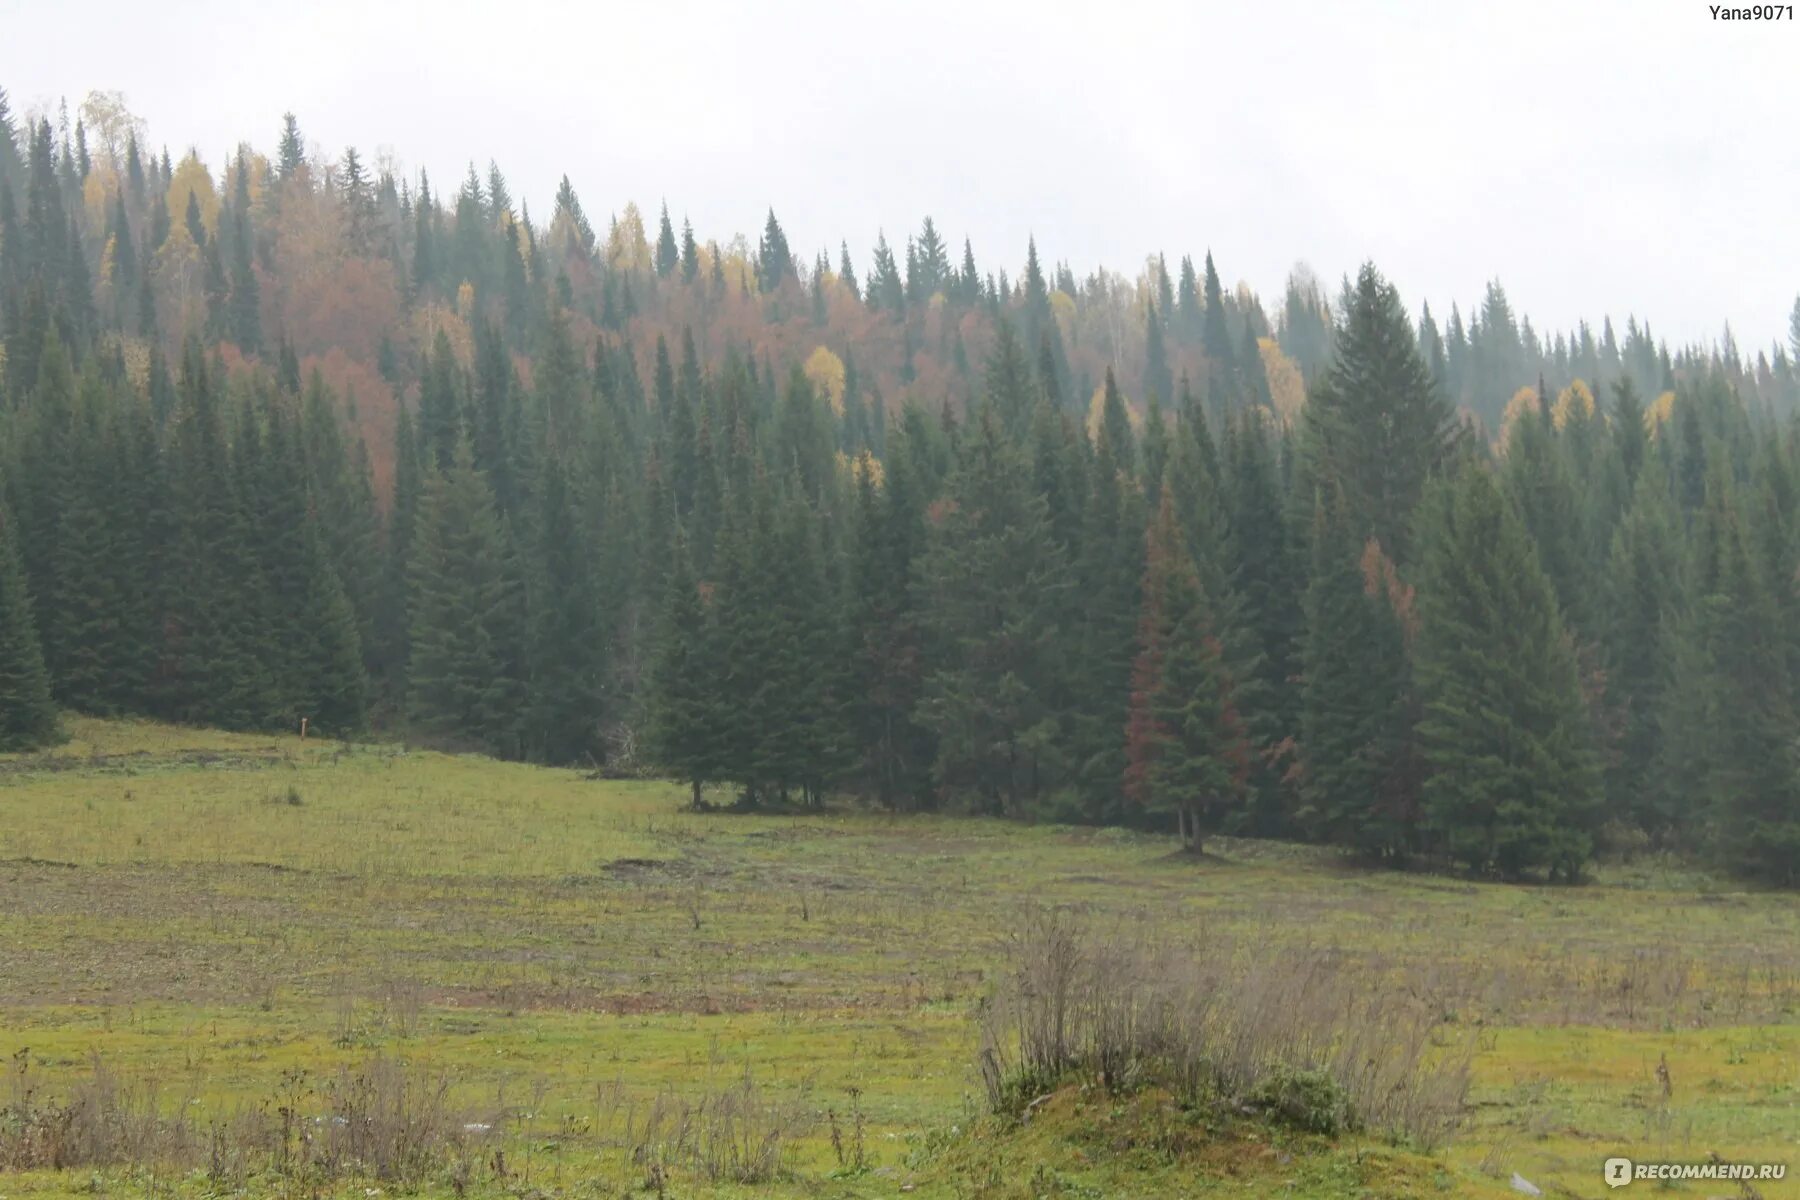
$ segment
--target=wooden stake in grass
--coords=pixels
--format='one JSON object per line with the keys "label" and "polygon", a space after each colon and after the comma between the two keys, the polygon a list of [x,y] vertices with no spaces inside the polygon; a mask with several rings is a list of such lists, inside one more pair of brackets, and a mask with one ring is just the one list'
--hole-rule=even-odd
{"label": "wooden stake in grass", "polygon": [[304,716],[300,719],[300,740],[304,741],[307,735],[308,723],[308,718]]}

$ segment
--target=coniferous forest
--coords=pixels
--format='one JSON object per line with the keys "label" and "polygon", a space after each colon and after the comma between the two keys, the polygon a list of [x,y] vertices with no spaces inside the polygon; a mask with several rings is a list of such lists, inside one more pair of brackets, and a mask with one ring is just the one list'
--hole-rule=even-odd
{"label": "coniferous forest", "polygon": [[1298,268],[1278,298],[1226,286],[1210,253],[1154,255],[1130,272],[1077,274],[1036,247],[958,247],[934,221],[877,235],[869,260],[803,240],[854,231],[786,230],[772,211],[756,237],[692,229],[677,203],[588,212],[566,176],[548,214],[533,214],[496,164],[449,182],[309,149],[297,121],[217,162],[155,146],[116,95],[29,120],[0,99],[0,751],[54,743],[65,710],[248,729],[383,734],[526,761],[680,777],[699,803],[802,807],[841,802],[1167,829],[1198,850],[1213,833],[1306,840],[1385,862],[1445,865],[1505,877],[1577,879],[1595,855],[1665,848],[1777,886],[1800,880],[1800,300],[1787,346],[1667,345],[1640,316],[1537,330],[1500,287],[1434,312],[1371,264],[1331,285]]}

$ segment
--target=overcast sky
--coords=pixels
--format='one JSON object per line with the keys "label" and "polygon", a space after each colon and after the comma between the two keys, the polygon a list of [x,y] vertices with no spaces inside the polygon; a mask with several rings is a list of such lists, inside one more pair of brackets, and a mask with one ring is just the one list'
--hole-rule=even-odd
{"label": "overcast sky", "polygon": [[1742,347],[1765,347],[1784,334],[1800,283],[1800,21],[1720,23],[1701,0],[1570,3],[1129,3],[837,2],[404,4],[351,0],[266,5],[235,0],[0,0],[0,79],[18,110],[116,87],[176,156],[194,143],[214,168],[240,139],[271,152],[284,110],[297,112],[307,139],[332,153],[390,147],[403,164],[453,186],[470,160],[495,159],[540,220],[566,171],[596,224],[633,199],[652,217],[662,197],[705,238],[756,232],[772,204],[798,253],[847,240],[862,272],[878,228],[898,246],[928,212],[957,246],[970,235],[983,269],[1017,271],[1032,232],[1046,258],[1136,273],[1148,252],[1214,252],[1222,274],[1274,298],[1293,263],[1304,259],[1328,282],[1373,257],[1413,306],[1470,305],[1495,276],[1541,330],[1634,311],[1670,341],[1715,340],[1728,319]]}

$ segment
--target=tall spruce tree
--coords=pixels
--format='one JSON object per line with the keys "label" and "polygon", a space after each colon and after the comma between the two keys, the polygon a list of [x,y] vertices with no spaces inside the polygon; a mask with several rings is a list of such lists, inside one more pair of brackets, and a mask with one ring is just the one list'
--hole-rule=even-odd
{"label": "tall spruce tree", "polygon": [[920,704],[920,719],[937,739],[936,784],[949,796],[987,812],[1029,812],[1064,774],[1060,716],[1050,704],[1060,635],[1053,618],[1068,578],[1064,556],[1053,540],[1044,498],[1031,488],[1025,461],[1002,437],[998,421],[984,413],[947,488],[947,503],[936,508],[917,572],[925,605],[929,667]]}
{"label": "tall spruce tree", "polygon": [[1136,656],[1132,666],[1125,744],[1123,785],[1126,796],[1147,813],[1174,814],[1184,850],[1201,852],[1205,833],[1229,823],[1230,811],[1243,794],[1250,767],[1250,746],[1199,573],[1187,552],[1186,540],[1176,520],[1172,495],[1167,490],[1147,538]]}
{"label": "tall spruce tree", "polygon": [[1550,583],[1539,564],[1523,524],[1487,470],[1472,464],[1437,485],[1422,520],[1417,671],[1422,700],[1419,734],[1426,774],[1423,791],[1425,821],[1447,854],[1478,872],[1495,871],[1510,879],[1541,868],[1568,880],[1578,875],[1589,856],[1599,813],[1600,772],[1573,647],[1566,634]]}
{"label": "tall spruce tree", "polygon": [[1341,493],[1353,534],[1376,537],[1385,552],[1404,568],[1409,563],[1411,518],[1430,476],[1444,461],[1453,438],[1452,414],[1419,355],[1410,324],[1396,289],[1369,263],[1358,274],[1330,368],[1309,397],[1304,412],[1304,450],[1313,485]]}
{"label": "tall spruce tree", "polygon": [[856,506],[851,543],[847,656],[850,668],[851,780],[856,788],[891,810],[929,805],[932,741],[916,717],[922,683],[920,614],[911,579],[926,534],[920,481],[908,442],[898,435],[884,464],[865,454],[856,461]]}
{"label": "tall spruce tree", "polygon": [[1339,497],[1319,497],[1311,530],[1311,565],[1306,594],[1300,718],[1303,808],[1298,815],[1299,828],[1312,836],[1377,858],[1402,858],[1417,848],[1419,812],[1412,733],[1414,711],[1404,623],[1411,615],[1396,608],[1407,599],[1375,541],[1359,539],[1343,513]]}
{"label": "tall spruce tree", "polygon": [[1687,626],[1692,642],[1679,663],[1668,713],[1685,727],[1670,738],[1671,747],[1688,750],[1689,760],[1671,767],[1698,786],[1684,798],[1697,809],[1688,830],[1708,833],[1706,840],[1722,865],[1743,877],[1787,887],[1800,881],[1800,767],[1792,734],[1797,717],[1792,678],[1794,646],[1784,627],[1776,589],[1757,560],[1725,472],[1715,471],[1707,486],[1706,514],[1696,537],[1698,597]]}
{"label": "tall spruce tree", "polygon": [[1631,504],[1612,539],[1605,589],[1605,644],[1610,702],[1619,731],[1607,775],[1608,811],[1613,819],[1633,823],[1661,847],[1673,844],[1688,799],[1670,788],[1684,773],[1665,774],[1660,763],[1664,742],[1662,720],[1667,705],[1669,676],[1677,661],[1675,644],[1685,606],[1682,543],[1666,479],[1654,464],[1639,475]]}
{"label": "tall spruce tree", "polygon": [[714,654],[716,642],[685,538],[678,530],[645,693],[646,753],[657,766],[689,782],[691,807],[698,809],[703,806],[703,787],[708,781],[725,776],[731,767],[722,761],[716,734],[723,715]]}
{"label": "tall spruce tree", "polygon": [[57,741],[61,735],[58,713],[51,695],[50,682],[37,640],[31,604],[15,544],[15,528],[4,508],[0,506],[0,753],[30,750]]}
{"label": "tall spruce tree", "polygon": [[415,729],[453,745],[508,756],[517,756],[520,744],[522,605],[513,557],[487,481],[474,467],[466,441],[458,446],[449,469],[431,473],[424,487],[411,563],[408,716]]}
{"label": "tall spruce tree", "polygon": [[606,671],[607,637],[589,550],[583,543],[576,505],[563,463],[553,458],[543,470],[527,594],[528,677],[523,745],[528,756],[552,763],[598,762],[603,750],[599,736],[605,715],[603,694]]}

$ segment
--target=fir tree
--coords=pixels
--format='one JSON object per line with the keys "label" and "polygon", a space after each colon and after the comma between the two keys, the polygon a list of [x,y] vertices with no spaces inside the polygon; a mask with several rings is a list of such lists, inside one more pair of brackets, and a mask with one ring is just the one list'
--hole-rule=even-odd
{"label": "fir tree", "polygon": [[645,732],[647,753],[661,768],[689,781],[692,808],[702,808],[704,783],[724,774],[715,735],[722,718],[713,649],[715,643],[685,537],[678,534],[647,682]]}
{"label": "fir tree", "polygon": [[1403,567],[1410,561],[1410,518],[1432,473],[1444,460],[1452,440],[1452,414],[1432,383],[1429,369],[1419,357],[1410,324],[1397,292],[1370,263],[1360,270],[1329,370],[1309,398],[1305,411],[1305,451],[1313,485],[1341,493],[1354,534],[1376,537],[1385,552]]}
{"label": "fir tree", "polygon": [[1002,439],[997,421],[984,414],[948,490],[948,503],[938,510],[918,570],[927,616],[929,669],[920,703],[920,719],[937,739],[936,780],[941,790],[990,812],[1025,812],[1058,777],[1060,721],[1049,703],[1058,633],[1052,615],[1067,578],[1062,554],[1052,540],[1044,499],[1030,488],[1024,461]]}
{"label": "fir tree", "polygon": [[883,469],[883,483],[876,485],[876,461],[870,455],[858,458],[856,506],[851,546],[848,646],[851,681],[852,778],[862,791],[890,810],[929,804],[932,742],[915,717],[922,683],[918,603],[910,582],[925,532],[919,471],[909,441],[898,436]]}
{"label": "fir tree", "polygon": [[305,162],[305,149],[295,114],[290,112],[283,115],[283,126],[277,150],[277,176],[284,182],[294,177]]}
{"label": "fir tree", "polygon": [[1211,389],[1215,404],[1227,412],[1235,407],[1238,399],[1237,373],[1238,367],[1227,324],[1224,298],[1220,279],[1209,250],[1205,257],[1202,347],[1208,360]]}
{"label": "fir tree", "polygon": [[1668,845],[1683,819],[1687,797],[1673,793],[1686,772],[1661,770],[1660,759],[1665,742],[1661,724],[1669,698],[1667,690],[1669,672],[1676,662],[1674,640],[1684,606],[1680,539],[1666,484],[1657,469],[1640,474],[1630,507],[1613,536],[1606,582],[1605,642],[1610,700],[1620,726],[1616,747],[1607,775],[1608,808],[1615,819],[1632,822],[1659,845]]}
{"label": "fir tree", "polygon": [[1159,400],[1173,400],[1173,380],[1168,363],[1167,354],[1164,343],[1163,320],[1154,302],[1150,302],[1146,312],[1146,341],[1144,379],[1144,390],[1147,398],[1153,397]]}
{"label": "fir tree", "polygon": [[1083,816],[1094,821],[1117,820],[1121,813],[1118,785],[1125,765],[1119,731],[1124,720],[1132,666],[1134,614],[1138,613],[1143,561],[1134,532],[1146,526],[1142,497],[1136,485],[1129,423],[1109,369],[1104,390],[1103,420],[1091,460],[1073,566],[1077,587],[1070,597],[1080,608],[1067,614],[1071,634],[1066,681],[1066,743]]}
{"label": "fir tree", "polygon": [[1419,733],[1426,774],[1423,791],[1425,821],[1450,856],[1478,871],[1497,871],[1508,878],[1544,867],[1563,878],[1575,878],[1588,858],[1598,811],[1600,777],[1574,651],[1565,633],[1549,581],[1538,564],[1524,526],[1487,471],[1472,465],[1438,486],[1425,517],[1421,551],[1417,670],[1423,705]]}
{"label": "fir tree", "polygon": [[535,526],[537,542],[532,559],[535,574],[528,589],[528,678],[524,740],[529,756],[552,763],[597,762],[602,749],[599,734],[605,714],[603,701],[607,640],[592,572],[590,549],[583,545],[574,502],[563,465],[554,458],[545,467],[539,495],[540,511]]}
{"label": "fir tree", "polygon": [[655,267],[658,275],[663,278],[669,278],[681,263],[681,251],[676,241],[666,202],[661,207],[658,239],[655,252]]}
{"label": "fir tree", "polygon": [[486,480],[473,468],[467,444],[461,444],[448,470],[432,472],[425,485],[418,516],[418,534],[410,565],[410,643],[408,715],[416,729],[454,744],[508,756],[518,752],[521,691],[518,675],[522,626],[520,595],[509,546]]}
{"label": "fir tree", "polygon": [[690,222],[684,217],[681,246],[681,257],[680,262],[682,277],[685,283],[692,284],[697,278],[699,267],[698,247]]}
{"label": "fir tree", "polygon": [[252,250],[248,214],[241,209],[234,209],[235,232],[232,245],[230,288],[230,331],[233,339],[245,353],[257,353],[261,348],[260,288],[252,263]]}
{"label": "fir tree", "polygon": [[1199,574],[1186,550],[1185,538],[1175,518],[1172,496],[1167,492],[1147,539],[1136,657],[1132,666],[1126,737],[1125,795],[1147,813],[1174,814],[1184,850],[1200,853],[1205,832],[1219,828],[1242,793],[1249,769],[1249,747]]}
{"label": "fir tree", "polygon": [[0,752],[31,750],[61,739],[58,713],[51,696],[50,683],[36,637],[31,603],[17,553],[13,526],[4,509],[0,507]]}
{"label": "fir tree", "polygon": [[1319,838],[1375,857],[1402,857],[1417,846],[1418,796],[1412,761],[1410,683],[1403,614],[1394,605],[1408,595],[1397,587],[1376,543],[1358,541],[1336,503],[1321,498],[1316,506],[1311,535],[1312,564],[1307,587],[1300,720],[1303,811],[1298,815],[1301,828]]}
{"label": "fir tree", "polygon": [[1304,544],[1290,527],[1287,494],[1267,413],[1252,410],[1233,416],[1228,423],[1222,484],[1226,523],[1222,548],[1229,564],[1231,585],[1241,606],[1242,647],[1248,659],[1234,662],[1256,756],[1249,801],[1242,814],[1245,832],[1272,837],[1287,834],[1291,796],[1283,782],[1299,720],[1299,694],[1294,685],[1303,616],[1301,606],[1305,590]]}
{"label": "fir tree", "polygon": [[1700,652],[1708,666],[1700,690],[1706,745],[1704,786],[1715,850],[1722,864],[1744,877],[1784,887],[1800,882],[1800,766],[1793,736],[1797,716],[1792,684],[1792,641],[1784,630],[1777,595],[1759,568],[1736,509],[1723,504],[1724,522],[1718,532],[1718,579],[1700,601],[1696,619]]}
{"label": "fir tree", "polygon": [[178,408],[170,457],[174,558],[183,565],[169,593],[171,610],[162,623],[163,660],[157,670],[160,715],[183,722],[238,728],[265,728],[279,720],[280,698],[271,668],[270,602],[246,503],[250,482],[241,476],[255,466],[230,453],[212,375],[197,342],[190,340],[183,357]]}
{"label": "fir tree", "polygon": [[758,254],[758,288],[765,293],[776,291],[784,281],[794,278],[796,274],[788,241],[771,208],[768,215]]}

